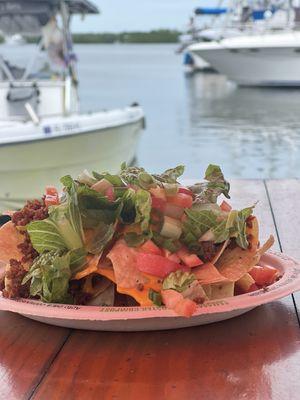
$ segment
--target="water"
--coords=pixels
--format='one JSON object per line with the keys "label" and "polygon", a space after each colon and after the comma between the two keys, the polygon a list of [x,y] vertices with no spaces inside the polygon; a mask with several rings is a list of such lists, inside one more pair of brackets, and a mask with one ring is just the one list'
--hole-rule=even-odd
{"label": "water", "polygon": [[[150,45],[76,45],[76,51],[79,57],[80,97],[83,111],[122,107],[136,101],[143,106],[147,119],[147,129],[140,143],[137,156],[138,163],[148,169],[158,171],[180,163],[186,164],[186,176],[199,177],[208,163],[220,164],[229,178],[283,178],[300,177],[300,89],[273,89],[239,88],[227,82],[224,77],[216,74],[197,74],[191,77],[184,75],[180,57],[173,53],[177,45]],[[32,51],[32,46],[25,46],[17,50],[6,50],[14,53],[15,59],[21,60]]]}

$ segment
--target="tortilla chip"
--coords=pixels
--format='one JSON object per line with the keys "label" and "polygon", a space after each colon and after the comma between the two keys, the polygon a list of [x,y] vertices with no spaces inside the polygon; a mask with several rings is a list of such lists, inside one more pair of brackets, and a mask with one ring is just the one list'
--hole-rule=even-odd
{"label": "tortilla chip", "polygon": [[249,248],[245,250],[237,246],[233,249],[227,248],[219,259],[216,263],[216,266],[221,275],[232,281],[237,281],[248,272],[251,268],[257,264],[261,256],[267,249],[271,247],[274,242],[274,238],[271,236],[267,242],[259,250],[258,225],[258,221],[254,216],[251,220],[251,224],[247,225],[246,231],[249,243]]}
{"label": "tortilla chip", "polygon": [[227,246],[229,243],[229,239],[227,239],[220,247],[218,251],[215,255],[211,261],[212,264],[215,264],[221,256],[225,250]]}
{"label": "tortilla chip", "polygon": [[118,240],[113,247],[107,256],[111,260],[113,267],[117,285],[123,288],[136,288],[140,284],[144,284],[148,281],[141,272],[137,268],[136,258],[137,250],[133,248],[128,247],[124,240]]}
{"label": "tortilla chip", "polygon": [[116,283],[116,280],[113,268],[112,267],[112,266],[107,263],[99,263],[97,269],[96,273],[97,273],[105,277],[110,280],[114,283]]}
{"label": "tortilla chip", "polygon": [[217,268],[211,263],[206,263],[196,268],[193,268],[193,273],[196,277],[200,284],[204,285],[208,284],[224,282],[225,281],[229,281],[222,275],[221,275]]}
{"label": "tortilla chip", "polygon": [[101,255],[97,255],[93,256],[89,255],[88,257],[87,255],[87,263],[85,267],[82,271],[77,272],[73,278],[71,279],[75,280],[79,280],[97,271],[98,265]]}
{"label": "tortilla chip", "polygon": [[9,263],[9,259],[15,259],[20,262],[23,256],[21,251],[18,247],[24,240],[24,236],[18,231],[13,223],[9,221],[0,228],[0,261],[5,264]]}
{"label": "tortilla chip", "polygon": [[211,285],[211,295],[210,299],[212,300],[226,298],[235,296],[234,295],[234,286],[235,286],[234,282],[225,281],[227,282],[216,283]]}

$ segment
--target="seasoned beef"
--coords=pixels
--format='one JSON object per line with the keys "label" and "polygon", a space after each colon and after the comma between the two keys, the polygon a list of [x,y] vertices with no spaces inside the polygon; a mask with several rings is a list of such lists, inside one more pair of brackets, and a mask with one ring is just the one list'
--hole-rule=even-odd
{"label": "seasoned beef", "polygon": [[22,281],[27,272],[23,267],[21,262],[11,258],[10,263],[10,267],[6,273],[6,279],[9,283],[3,291],[3,296],[7,298],[29,297],[29,283],[25,285],[22,285]]}

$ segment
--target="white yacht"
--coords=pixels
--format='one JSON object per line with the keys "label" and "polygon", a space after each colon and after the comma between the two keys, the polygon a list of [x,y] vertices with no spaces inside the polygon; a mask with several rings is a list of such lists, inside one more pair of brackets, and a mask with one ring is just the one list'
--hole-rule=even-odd
{"label": "white yacht", "polygon": [[287,8],[275,10],[268,20],[263,26],[263,30],[259,33],[253,30],[238,36],[233,37],[207,43],[199,43],[191,45],[188,49],[191,53],[202,58],[213,66],[220,73],[226,75],[228,79],[235,82],[240,85],[253,86],[300,86],[300,31],[297,30],[297,24],[300,15],[299,8]]}
{"label": "white yacht", "polygon": [[16,67],[0,56],[0,211],[21,205],[25,200],[40,196],[45,185],[57,185],[60,177],[67,173],[75,176],[84,169],[101,171],[106,170],[117,171],[122,161],[131,163],[135,156],[136,147],[144,125],[144,114],[142,109],[137,105],[115,110],[84,113],[79,113],[78,78],[76,71],[76,56],[73,50],[70,28],[70,22],[72,14],[91,14],[98,13],[98,9],[87,0],[20,0],[6,1],[0,0],[0,29],[3,34],[12,36],[16,34],[42,36],[37,49],[37,54],[42,50],[46,52],[55,69],[36,70],[35,66],[37,57],[33,58],[25,68]]}

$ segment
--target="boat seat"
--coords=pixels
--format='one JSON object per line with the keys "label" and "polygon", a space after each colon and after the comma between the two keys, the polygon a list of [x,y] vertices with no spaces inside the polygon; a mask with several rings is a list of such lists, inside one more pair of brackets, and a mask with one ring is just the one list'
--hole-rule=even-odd
{"label": "boat seat", "polygon": [[21,84],[10,84],[10,87],[7,96],[9,116],[27,116],[27,112],[25,108],[25,103],[29,103],[36,112],[38,107],[39,99],[39,90],[36,84],[34,84],[31,86],[24,86]]}

